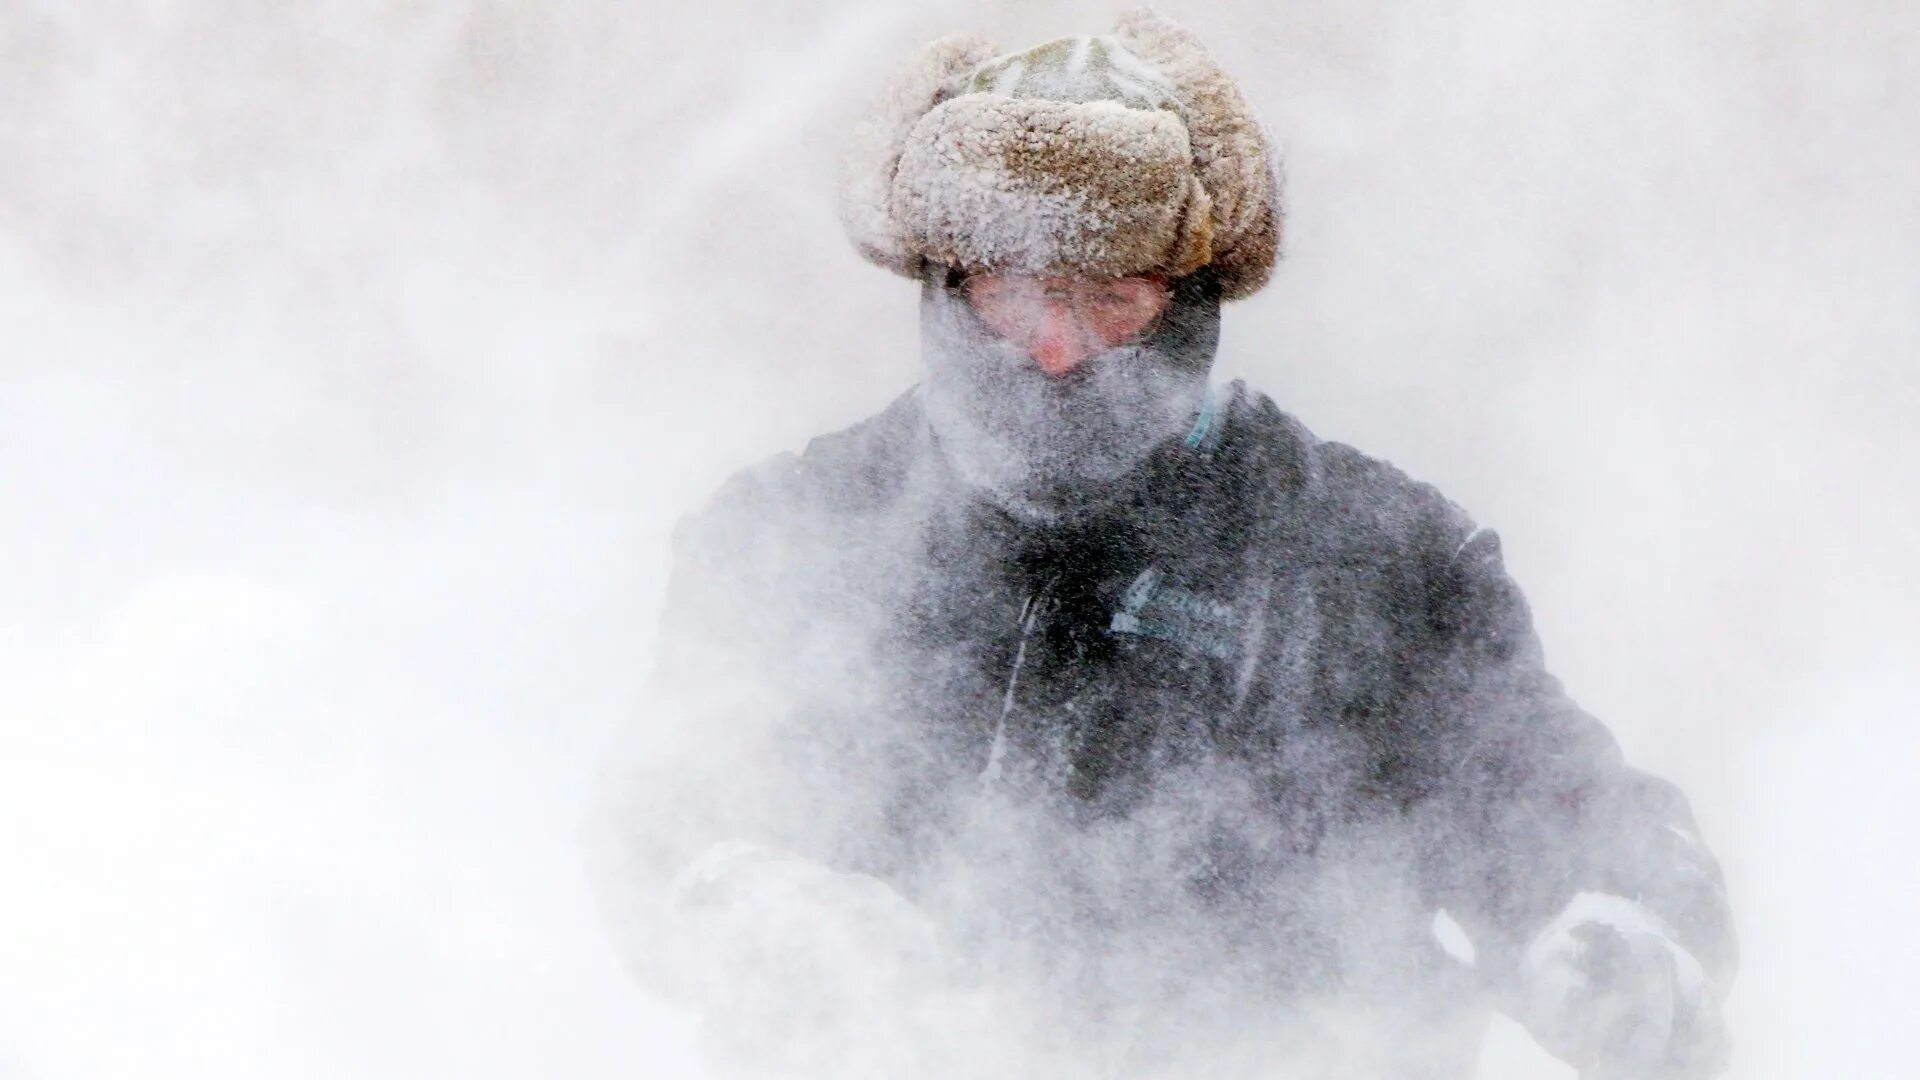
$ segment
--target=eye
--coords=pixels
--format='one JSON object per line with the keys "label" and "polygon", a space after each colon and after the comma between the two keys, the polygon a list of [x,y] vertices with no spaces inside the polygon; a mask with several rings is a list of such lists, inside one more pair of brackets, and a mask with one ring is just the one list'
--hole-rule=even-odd
{"label": "eye", "polygon": [[1010,286],[1004,279],[988,275],[977,275],[965,278],[964,287],[968,299],[975,303],[991,303],[1005,294]]}
{"label": "eye", "polygon": [[1166,291],[1165,286],[1151,279],[1141,278],[1128,278],[1107,283],[1097,297],[1099,303],[1117,308],[1156,307],[1164,302]]}
{"label": "eye", "polygon": [[1105,283],[1088,297],[1088,315],[1099,335],[1111,344],[1117,344],[1138,335],[1149,327],[1165,308],[1169,295],[1165,285],[1156,280],[1147,278],[1128,278]]}
{"label": "eye", "polygon": [[964,286],[966,299],[977,315],[988,328],[1001,336],[1016,337],[1030,331],[1039,321],[1045,302],[1044,291],[1035,282],[984,275],[978,275],[967,279]]}

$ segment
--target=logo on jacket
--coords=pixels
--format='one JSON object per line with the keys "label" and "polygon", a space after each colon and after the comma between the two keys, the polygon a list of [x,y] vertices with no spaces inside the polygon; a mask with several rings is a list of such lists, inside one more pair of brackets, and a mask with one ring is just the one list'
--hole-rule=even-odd
{"label": "logo on jacket", "polygon": [[1123,595],[1109,625],[1109,632],[1172,642],[1223,660],[1232,660],[1236,650],[1239,627],[1231,606],[1167,582],[1163,571],[1150,565],[1135,578]]}

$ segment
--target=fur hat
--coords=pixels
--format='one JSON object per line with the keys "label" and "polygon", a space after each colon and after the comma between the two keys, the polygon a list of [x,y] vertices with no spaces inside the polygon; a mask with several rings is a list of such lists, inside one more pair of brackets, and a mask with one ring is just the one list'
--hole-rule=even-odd
{"label": "fur hat", "polygon": [[1210,264],[1227,300],[1248,296],[1265,284],[1277,253],[1280,223],[1277,176],[1264,134],[1238,90],[1191,33],[1144,8],[1121,17],[1112,35],[1063,39],[1007,56],[981,38],[963,35],[930,43],[902,67],[854,134],[842,189],[842,217],[851,239],[867,259],[916,278],[927,259],[968,270],[1047,276],[1116,277],[1152,272],[1178,277]]}

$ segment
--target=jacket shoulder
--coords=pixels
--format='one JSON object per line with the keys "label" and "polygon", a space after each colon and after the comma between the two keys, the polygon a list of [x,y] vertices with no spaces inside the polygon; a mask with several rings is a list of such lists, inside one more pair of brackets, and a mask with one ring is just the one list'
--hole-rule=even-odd
{"label": "jacket shoulder", "polygon": [[1438,545],[1450,554],[1476,531],[1471,517],[1430,483],[1414,479],[1396,465],[1341,442],[1322,439],[1260,392],[1242,387],[1236,398],[1252,424],[1278,452],[1274,472],[1278,493],[1292,508],[1291,513],[1317,525],[1322,537],[1361,556],[1412,550],[1427,552]]}
{"label": "jacket shoulder", "polygon": [[906,473],[920,429],[917,402],[911,393],[901,396],[881,412],[838,431],[816,437],[800,452],[783,452],[734,473],[717,490],[702,509],[682,521],[675,531],[676,549],[707,548],[716,544],[770,549],[793,540],[792,531],[817,527],[846,515],[877,510],[891,504],[905,486]]}

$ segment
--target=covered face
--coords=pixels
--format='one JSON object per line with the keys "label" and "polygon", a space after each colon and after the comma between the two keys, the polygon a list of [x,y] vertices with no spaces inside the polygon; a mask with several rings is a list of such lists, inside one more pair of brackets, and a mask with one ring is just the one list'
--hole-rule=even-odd
{"label": "covered face", "polygon": [[934,439],[960,479],[1018,518],[1044,522],[1079,518],[1118,496],[1125,480],[1158,447],[1187,433],[1203,404],[1219,326],[1219,289],[1205,272],[1169,283],[1151,277],[1081,280],[967,274],[932,266],[922,281],[922,345],[927,371],[919,394]]}
{"label": "covered face", "polygon": [[1088,281],[1065,278],[1042,279],[993,274],[968,275],[963,284],[964,294],[976,316],[997,335],[1024,348],[1048,374],[1064,378],[1097,353],[1136,341],[1155,323],[1168,304],[1170,293],[1166,283],[1158,277],[1140,276]]}

